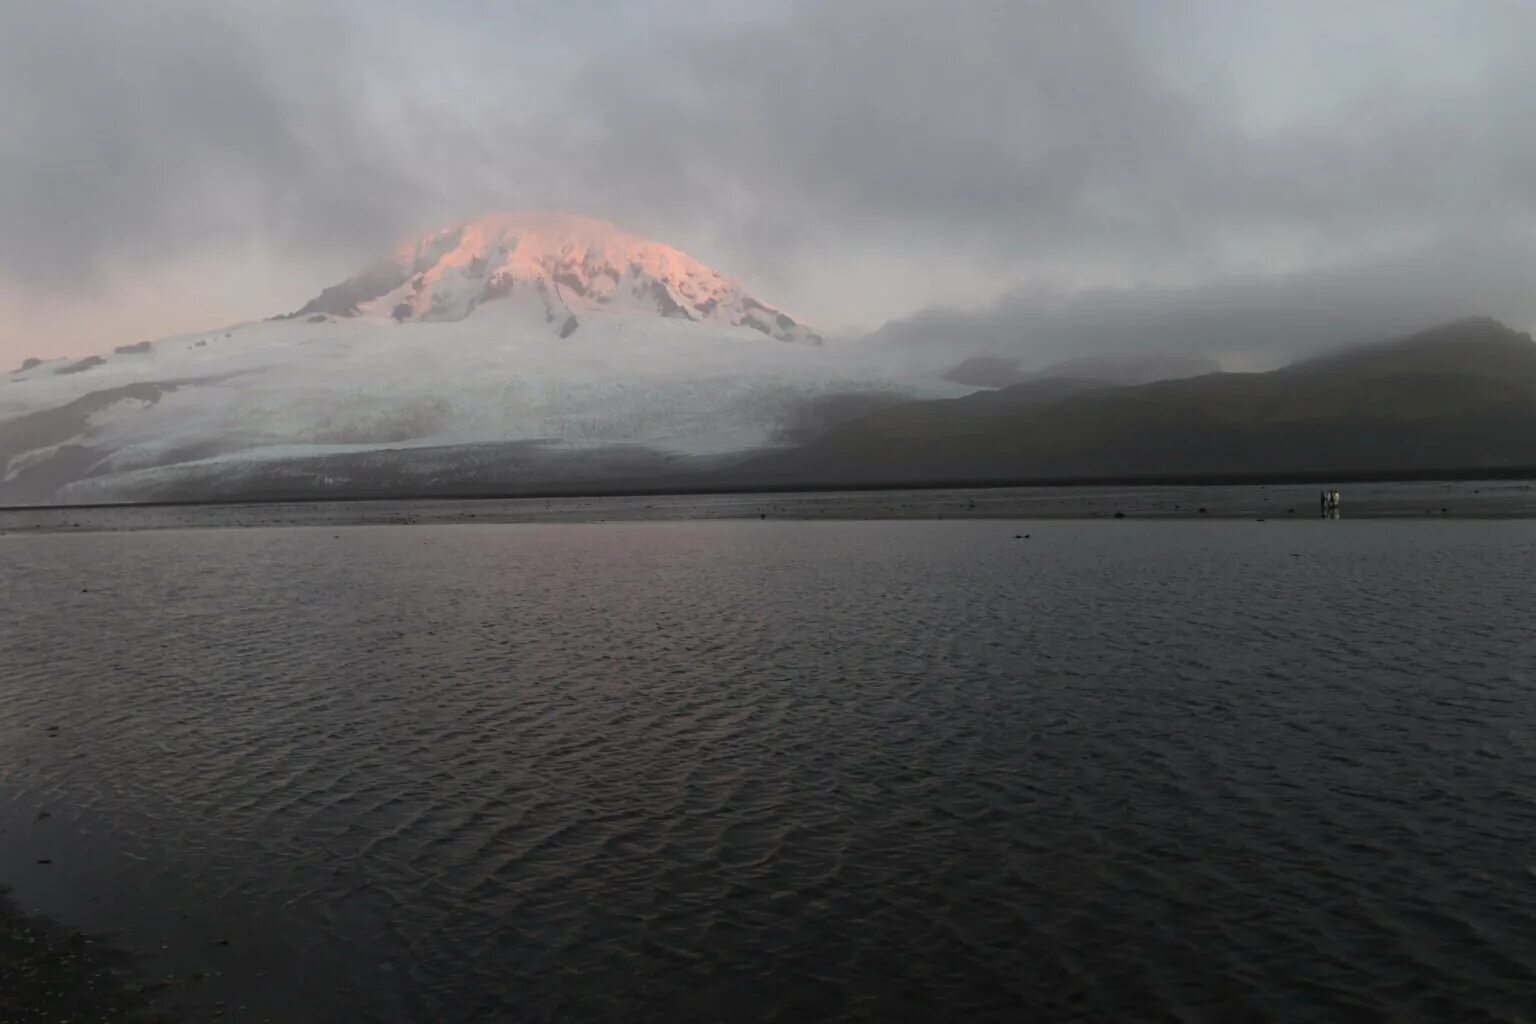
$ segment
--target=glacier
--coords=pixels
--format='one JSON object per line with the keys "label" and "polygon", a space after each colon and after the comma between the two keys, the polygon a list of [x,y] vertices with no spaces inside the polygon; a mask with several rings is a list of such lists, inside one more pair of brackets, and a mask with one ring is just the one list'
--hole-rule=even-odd
{"label": "glacier", "polygon": [[405,491],[502,492],[676,479],[778,443],[817,401],[840,395],[925,398],[957,396],[975,390],[924,370],[894,370],[869,346],[827,341],[789,315],[746,294],[736,282],[675,250],[584,217],[503,214],[427,235],[281,318],[131,345],[101,356],[38,363],[0,378],[0,504],[58,504],[245,496],[318,496]]}

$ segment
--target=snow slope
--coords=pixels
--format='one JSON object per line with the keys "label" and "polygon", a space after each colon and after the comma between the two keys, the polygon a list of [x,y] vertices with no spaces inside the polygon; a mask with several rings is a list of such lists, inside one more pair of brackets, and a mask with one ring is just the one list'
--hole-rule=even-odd
{"label": "snow slope", "polygon": [[0,378],[0,504],[127,500],[186,494],[176,482],[248,473],[252,466],[348,454],[529,441],[556,455],[619,446],[678,456],[720,456],[776,443],[806,401],[849,392],[941,397],[973,390],[934,378],[893,378],[864,347],[823,344],[809,329],[746,295],[737,284],[679,252],[584,218],[493,217],[401,247],[395,266],[411,272],[400,284],[381,272],[336,286],[290,317],[126,347],[106,356],[46,363]]}

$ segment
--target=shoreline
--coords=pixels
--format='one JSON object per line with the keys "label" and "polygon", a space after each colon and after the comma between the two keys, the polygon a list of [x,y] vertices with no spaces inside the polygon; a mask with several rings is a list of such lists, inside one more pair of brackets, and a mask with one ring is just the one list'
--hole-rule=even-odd
{"label": "shoreline", "polygon": [[[1300,521],[1321,518],[1316,484],[1204,485],[1143,484],[915,489],[644,495],[562,498],[455,499],[439,498],[59,507],[0,510],[0,536],[206,528],[399,525],[554,524],[738,521],[814,522],[988,520],[1000,522],[1041,521]],[[1342,519],[1398,521],[1536,519],[1536,481],[1522,478],[1510,480],[1379,482],[1337,486],[1343,493]]]}
{"label": "shoreline", "polygon": [[169,983],[148,981],[134,956],[101,936],[70,929],[49,918],[22,910],[12,900],[8,888],[0,885],[0,1018],[11,1024],[25,1024],[60,1021],[123,1022],[127,1024],[170,1024],[178,1018],[160,1006],[158,997]]}
{"label": "shoreline", "polygon": [[656,487],[633,486],[552,488],[508,492],[444,491],[439,493],[343,495],[299,492],[188,499],[25,505],[0,505],[0,514],[96,510],[408,502],[494,502],[603,499],[764,497],[812,494],[1165,487],[1170,488],[1209,488],[1383,484],[1416,484],[1536,481],[1536,467],[1488,467],[1414,470],[1281,471],[1244,474],[1162,474],[965,479],[948,481],[882,481],[836,483],[715,485]]}

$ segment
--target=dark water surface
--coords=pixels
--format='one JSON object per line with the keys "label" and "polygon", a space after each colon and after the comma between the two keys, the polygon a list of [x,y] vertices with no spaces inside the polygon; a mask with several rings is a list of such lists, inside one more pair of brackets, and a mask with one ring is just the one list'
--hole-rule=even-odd
{"label": "dark water surface", "polygon": [[0,876],[18,900],[76,927],[113,930],[198,1018],[222,1001],[229,1019],[289,1021],[1199,1020],[1204,1021],[1532,1020],[1536,997],[1536,522],[736,522],[189,530],[0,536]]}

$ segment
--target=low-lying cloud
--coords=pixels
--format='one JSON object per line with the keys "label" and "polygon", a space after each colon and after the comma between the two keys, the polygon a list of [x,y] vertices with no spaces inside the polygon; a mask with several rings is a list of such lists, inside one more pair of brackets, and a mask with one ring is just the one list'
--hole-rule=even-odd
{"label": "low-lying cloud", "polygon": [[865,341],[921,366],[942,365],[970,356],[1007,356],[1032,369],[1074,356],[1138,353],[1184,353],[1211,356],[1230,368],[1263,369],[1346,345],[1392,338],[1447,321],[1475,315],[1493,316],[1520,330],[1536,329],[1536,294],[1530,286],[1536,262],[1536,238],[1501,235],[1446,240],[1409,254],[1276,275],[1223,277],[1185,287],[1140,287],[1093,289],[1068,294],[1027,287],[1013,290],[989,305],[973,309],[931,309],[889,323]]}

